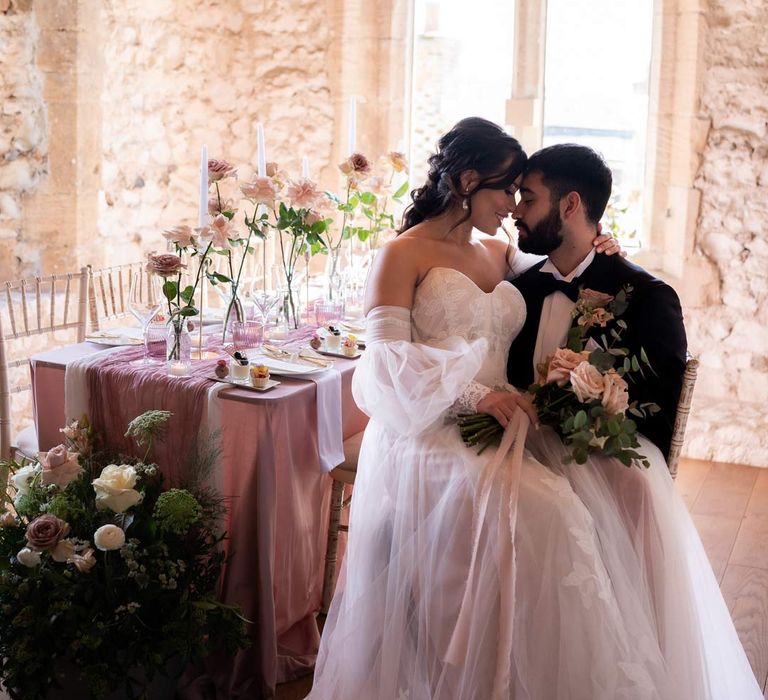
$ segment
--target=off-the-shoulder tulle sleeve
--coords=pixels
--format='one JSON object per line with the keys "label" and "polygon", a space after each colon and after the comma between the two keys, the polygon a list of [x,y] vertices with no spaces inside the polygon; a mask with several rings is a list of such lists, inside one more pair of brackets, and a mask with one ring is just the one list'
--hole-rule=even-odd
{"label": "off-the-shoulder tulle sleeve", "polygon": [[[367,338],[376,337],[375,342],[370,342],[355,372],[352,388],[355,401],[366,414],[398,433],[411,436],[421,433],[442,419],[474,378],[481,366],[487,351],[487,343],[483,338],[470,342],[458,336],[451,336],[434,345],[411,342],[403,320],[410,317],[410,311],[402,307],[377,307],[369,313],[367,321]],[[389,329],[385,335],[381,331],[383,326]]]}

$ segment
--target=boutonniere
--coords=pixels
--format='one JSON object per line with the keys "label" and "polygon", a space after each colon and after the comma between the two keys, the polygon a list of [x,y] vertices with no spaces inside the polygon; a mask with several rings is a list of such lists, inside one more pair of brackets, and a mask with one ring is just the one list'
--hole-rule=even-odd
{"label": "boutonniere", "polygon": [[579,289],[579,296],[572,314],[573,322],[568,334],[566,347],[576,352],[584,350],[585,336],[594,329],[604,328],[614,320],[621,330],[611,329],[611,334],[616,339],[617,334],[626,329],[626,323],[618,318],[626,311],[632,291],[632,286],[625,285],[616,295],[612,295],[586,288]]}

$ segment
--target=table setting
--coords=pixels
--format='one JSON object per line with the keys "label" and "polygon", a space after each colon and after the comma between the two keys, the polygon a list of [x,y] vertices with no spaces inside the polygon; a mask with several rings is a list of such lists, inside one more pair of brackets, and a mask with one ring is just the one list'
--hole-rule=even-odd
{"label": "table setting", "polygon": [[327,473],[344,460],[343,441],[363,430],[368,418],[356,407],[350,390],[355,366],[365,350],[364,284],[379,245],[394,234],[394,213],[407,189],[403,155],[390,152],[375,164],[353,150],[340,167],[341,195],[322,191],[310,178],[308,159],[303,159],[301,176],[293,178],[266,159],[263,129],[260,125],[257,171],[245,180],[236,179],[238,168],[223,159],[209,159],[205,146],[201,154],[198,224],[176,223],[162,232],[166,251],[150,253],[130,284],[128,308],[136,323],[123,319],[87,334],[86,342],[40,353],[31,359],[34,417],[41,450],[61,443],[61,429],[84,416],[109,449],[128,457],[140,457],[144,452],[123,429],[127,422],[146,411],[161,410],[170,414],[164,439],[154,445],[153,458],[170,488],[184,487],[192,463],[204,453],[211,464],[211,485],[226,501],[224,552],[230,557],[219,580],[220,600],[241,607],[251,626],[252,647],[186,675],[177,692],[182,697],[270,696],[276,684],[304,674],[313,666],[319,642],[316,614],[321,602],[331,483]]}

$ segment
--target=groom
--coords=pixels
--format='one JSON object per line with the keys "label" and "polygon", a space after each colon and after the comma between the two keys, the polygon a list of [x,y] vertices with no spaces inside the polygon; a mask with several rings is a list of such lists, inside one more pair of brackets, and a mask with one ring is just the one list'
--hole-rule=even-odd
{"label": "groom", "polygon": [[[523,251],[549,256],[512,282],[522,293],[527,305],[527,319],[510,349],[508,371],[509,383],[525,389],[534,381],[535,367],[565,343],[580,287],[613,295],[629,285],[628,308],[621,317],[628,325],[622,336],[622,345],[639,358],[642,347],[654,371],[643,368],[645,376],[639,383],[629,382],[630,401],[655,402],[661,411],[644,419],[637,418],[638,430],[656,445],[667,458],[686,359],[686,338],[679,298],[671,287],[620,256],[595,255],[592,242],[611,193],[612,173],[599,154],[587,147],[574,144],[558,144],[538,151],[529,159],[520,189],[520,200],[513,213],[519,233],[518,247]],[[610,325],[606,328],[593,327],[592,332],[610,337]]]}

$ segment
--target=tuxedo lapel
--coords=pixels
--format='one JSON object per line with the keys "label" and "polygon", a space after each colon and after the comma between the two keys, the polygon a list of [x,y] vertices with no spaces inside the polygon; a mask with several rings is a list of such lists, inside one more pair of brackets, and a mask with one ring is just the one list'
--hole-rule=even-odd
{"label": "tuxedo lapel", "polygon": [[512,281],[521,293],[526,304],[526,318],[525,323],[510,347],[507,366],[507,374],[509,383],[520,388],[526,389],[533,381],[533,369],[532,365],[539,325],[544,299],[548,293],[537,285],[538,278],[541,274],[540,269],[546,263],[546,259]]}
{"label": "tuxedo lapel", "polygon": [[[534,380],[533,361],[544,300],[552,291],[541,284],[542,276],[541,269],[546,261],[542,262],[511,282],[519,289],[526,303],[527,313],[526,320],[523,327],[511,346],[508,358],[507,370],[508,382],[519,388],[526,389]],[[613,257],[596,253],[592,262],[578,278],[578,286],[606,293],[615,294],[620,287]]]}

